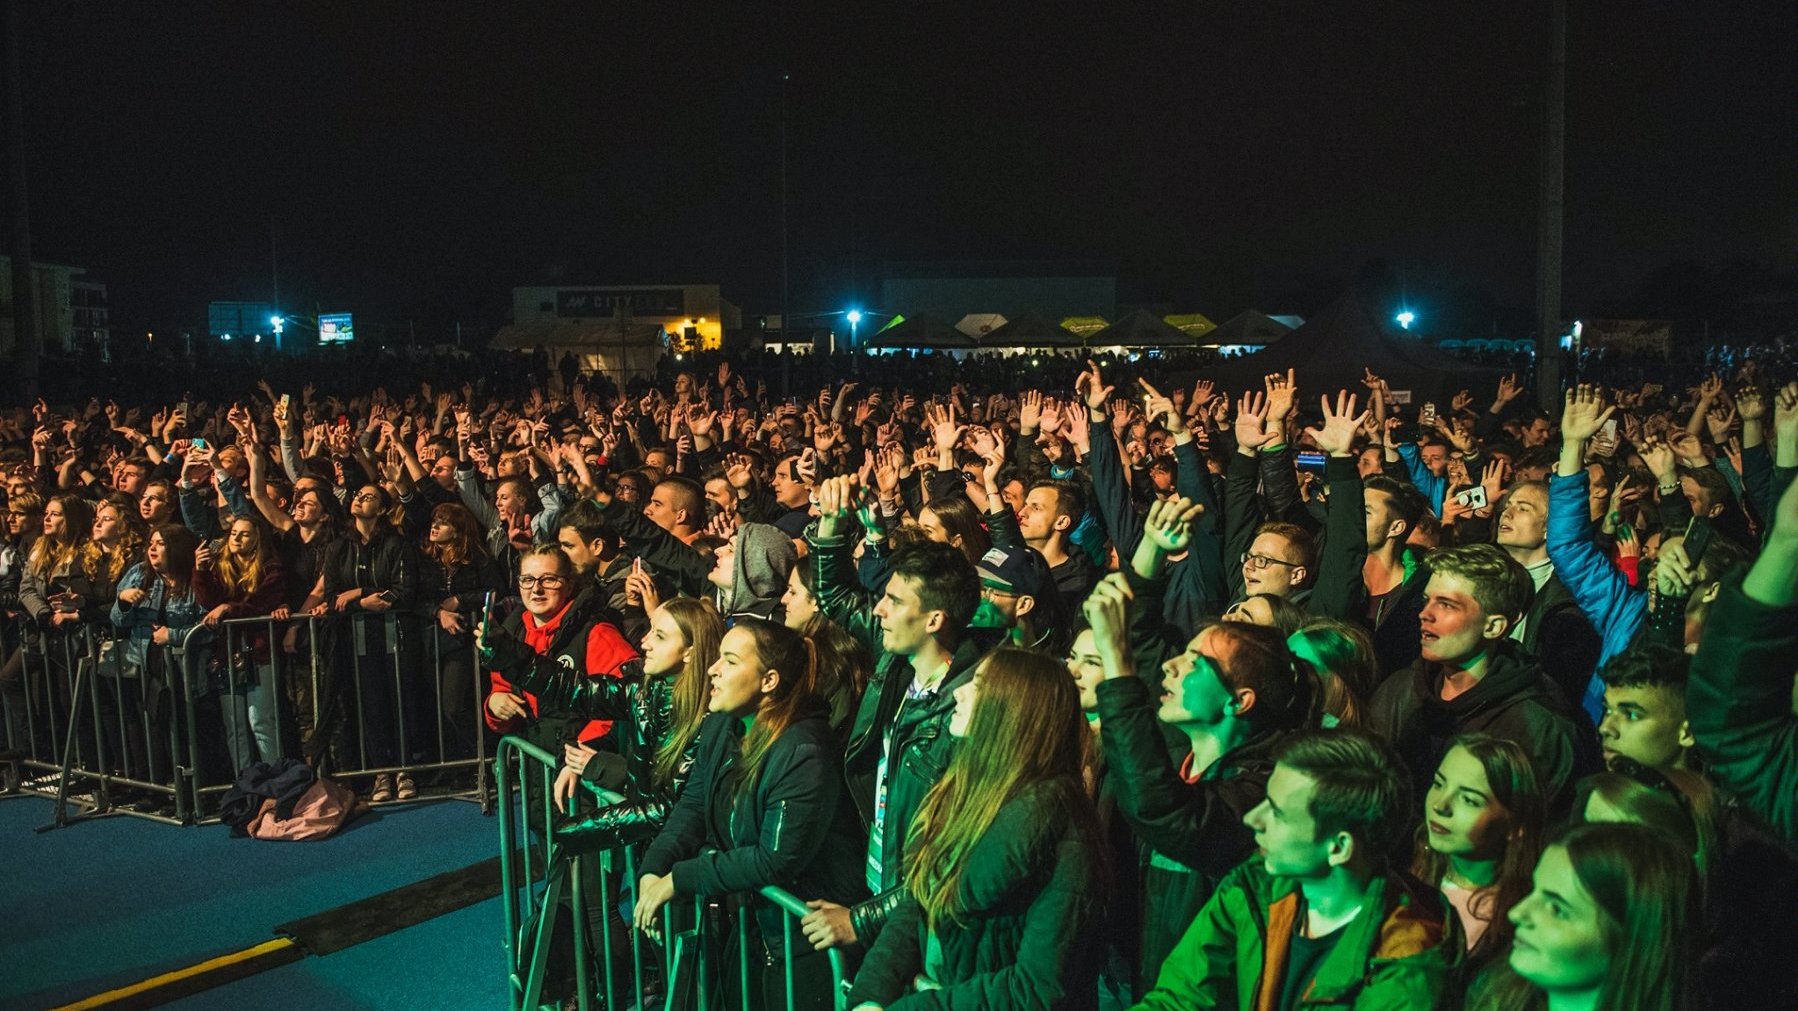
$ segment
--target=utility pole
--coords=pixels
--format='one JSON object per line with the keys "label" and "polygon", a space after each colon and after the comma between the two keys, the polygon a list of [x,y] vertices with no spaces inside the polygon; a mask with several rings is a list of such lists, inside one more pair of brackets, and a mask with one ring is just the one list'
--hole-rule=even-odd
{"label": "utility pole", "polygon": [[1538,232],[1538,268],[1536,292],[1536,395],[1539,406],[1553,417],[1561,402],[1563,356],[1559,341],[1562,318],[1562,289],[1565,137],[1566,0],[1551,0],[1549,49],[1544,98],[1544,128],[1542,148]]}
{"label": "utility pole", "polygon": [[787,87],[790,75],[783,72],[781,86],[780,128],[781,166],[781,273],[782,369],[782,396],[790,394],[791,376],[791,325],[789,307],[789,238],[788,215],[788,138]]}
{"label": "utility pole", "polygon": [[6,144],[12,194],[11,278],[15,347],[15,385],[22,402],[34,401],[39,395],[39,366],[40,346],[39,319],[31,243],[23,102],[23,72],[19,52],[19,0],[7,0],[4,15],[4,77],[6,125]]}

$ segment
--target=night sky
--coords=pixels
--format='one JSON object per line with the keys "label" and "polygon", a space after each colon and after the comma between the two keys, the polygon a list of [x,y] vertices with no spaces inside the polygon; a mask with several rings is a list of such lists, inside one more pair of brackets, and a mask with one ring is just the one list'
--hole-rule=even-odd
{"label": "night sky", "polygon": [[[1055,258],[1116,264],[1122,296],[1225,317],[1246,306],[1307,311],[1376,258],[1419,287],[1471,287],[1527,312],[1533,296],[1535,208],[1547,3],[1250,3],[1112,4],[973,15],[952,6],[900,13],[902,5],[731,6],[732,14],[593,3],[57,3],[27,2],[20,18],[36,257],[85,266],[109,286],[117,327],[197,324],[209,299],[268,298],[272,228],[285,309],[352,308],[371,322],[417,320],[421,338],[456,319],[500,323],[514,284],[716,282],[749,313],[780,308],[780,131],[784,73],[789,136],[792,310],[871,305],[881,260]],[[1569,33],[1566,293],[1570,315],[1626,297],[1668,262],[1745,260],[1790,270],[1798,231],[1798,97],[1791,55],[1798,14],[1789,0],[1701,4],[1574,0]]]}

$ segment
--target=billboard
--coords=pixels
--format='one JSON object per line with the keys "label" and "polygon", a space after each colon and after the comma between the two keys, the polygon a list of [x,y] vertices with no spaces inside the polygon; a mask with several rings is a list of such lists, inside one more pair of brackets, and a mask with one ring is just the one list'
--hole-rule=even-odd
{"label": "billboard", "polygon": [[320,344],[347,343],[354,339],[352,313],[323,314],[318,317],[319,327],[319,340]]}
{"label": "billboard", "polygon": [[208,332],[213,337],[224,338],[230,335],[243,336],[269,332],[273,311],[269,303],[243,301],[213,301],[208,304]]}

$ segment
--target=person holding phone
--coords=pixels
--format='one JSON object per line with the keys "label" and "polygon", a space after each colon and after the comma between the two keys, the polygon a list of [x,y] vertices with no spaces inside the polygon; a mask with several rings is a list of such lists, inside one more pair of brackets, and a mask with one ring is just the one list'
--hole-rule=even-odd
{"label": "person holding phone", "polygon": [[[385,486],[369,483],[358,488],[349,501],[352,532],[329,546],[324,571],[324,599],[312,609],[315,616],[335,615],[336,649],[324,702],[335,758],[341,768],[393,770],[375,773],[369,799],[378,802],[416,797],[416,786],[402,766],[412,757],[401,752],[402,720],[408,750],[425,744],[416,720],[429,696],[418,690],[418,646],[414,614],[418,597],[418,550],[395,529],[390,518],[396,502]],[[398,636],[390,651],[389,636]]]}

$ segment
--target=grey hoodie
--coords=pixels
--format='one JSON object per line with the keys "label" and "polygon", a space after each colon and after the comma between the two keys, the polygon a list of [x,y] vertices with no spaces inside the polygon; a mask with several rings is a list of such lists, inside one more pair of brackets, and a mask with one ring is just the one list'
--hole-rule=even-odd
{"label": "grey hoodie", "polygon": [[742,526],[735,535],[732,584],[729,590],[720,590],[720,612],[726,616],[747,613],[777,620],[781,613],[780,600],[786,589],[790,573],[797,562],[797,553],[792,540],[783,530],[770,524],[750,523]]}

